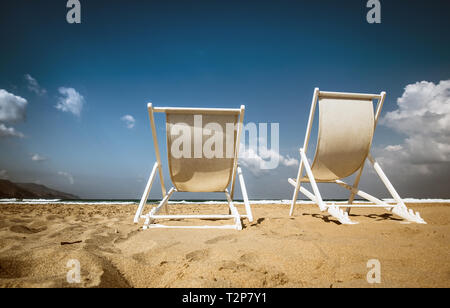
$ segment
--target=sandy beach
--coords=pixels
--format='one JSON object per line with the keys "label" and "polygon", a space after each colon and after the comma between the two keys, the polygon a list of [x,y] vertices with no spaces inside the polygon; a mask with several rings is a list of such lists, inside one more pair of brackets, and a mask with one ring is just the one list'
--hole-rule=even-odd
{"label": "sandy beach", "polygon": [[[128,205],[13,204],[0,206],[0,287],[450,287],[450,204],[408,204],[427,221],[428,225],[409,224],[381,209],[353,209],[351,218],[361,224],[350,226],[340,225],[328,216],[319,212],[316,206],[302,205],[297,208],[294,217],[288,217],[288,205],[253,205],[255,220],[252,224],[244,218],[242,231],[229,230],[155,229],[142,231],[141,226],[131,223],[137,205]],[[193,205],[179,204],[170,206],[171,212],[188,214],[227,211],[226,205]],[[366,279],[368,259],[378,259],[381,265],[381,284],[369,284]],[[67,262],[72,259],[79,260],[81,268],[81,283],[67,283]],[[205,220],[193,220],[194,225],[205,224]],[[212,223],[224,224],[230,221],[216,221]]]}

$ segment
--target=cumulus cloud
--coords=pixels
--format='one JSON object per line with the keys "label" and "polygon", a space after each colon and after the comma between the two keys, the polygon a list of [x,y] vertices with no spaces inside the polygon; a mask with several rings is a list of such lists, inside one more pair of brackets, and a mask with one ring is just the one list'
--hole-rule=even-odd
{"label": "cumulus cloud", "polygon": [[284,156],[277,151],[271,149],[267,149],[263,147],[257,150],[251,147],[246,149],[241,143],[240,151],[239,160],[242,165],[248,169],[254,174],[257,175],[261,173],[265,170],[275,169],[279,167],[280,165],[288,167],[294,167],[298,166],[299,162],[297,159],[292,158],[288,155]]}
{"label": "cumulus cloud", "polygon": [[134,127],[136,121],[134,117],[130,115],[125,115],[120,119],[124,122],[125,122],[126,127],[130,129]]}
{"label": "cumulus cloud", "polygon": [[16,131],[13,127],[8,127],[5,125],[1,123],[0,124],[0,138],[3,137],[17,137],[22,138],[25,136],[20,132]]}
{"label": "cumulus cloud", "polygon": [[387,113],[381,120],[381,124],[391,128],[395,131],[407,136],[402,144],[388,146],[382,151],[379,154],[386,163],[390,165],[406,165],[422,174],[431,174],[435,169],[444,164],[448,166],[450,162],[450,79],[436,83],[424,81],[411,84],[406,86],[403,94],[397,101],[398,109]]}
{"label": "cumulus cloud", "polygon": [[[297,159],[282,155],[279,150],[279,123],[271,123],[270,127],[265,123],[261,123],[257,125],[254,123],[247,123],[244,127],[242,136],[243,138],[240,145],[239,154],[241,165],[245,167],[255,175],[278,168],[279,166],[294,167],[299,163]],[[270,130],[270,139],[268,134]],[[270,147],[268,146],[270,140]]]}
{"label": "cumulus cloud", "polygon": [[450,198],[450,193],[448,186],[450,170],[450,79],[436,83],[424,81],[411,84],[406,86],[401,97],[397,99],[397,109],[388,113],[380,120],[380,124],[390,128],[404,136],[404,140],[381,148],[374,147],[372,152],[402,196],[434,198]]}
{"label": "cumulus cloud", "polygon": [[27,82],[27,88],[32,92],[36,93],[36,94],[41,96],[46,94],[47,91],[38,84],[37,80],[30,75],[29,74],[25,74],[24,76]]}
{"label": "cumulus cloud", "polygon": [[43,156],[42,156],[39,154],[33,154],[31,158],[32,161],[41,162],[47,160],[47,158]]}
{"label": "cumulus cloud", "polygon": [[15,128],[6,126],[4,123],[14,123],[22,121],[25,119],[27,100],[21,97],[8,92],[4,89],[0,89],[0,137],[17,137],[21,138],[25,136],[22,133],[15,130]]}
{"label": "cumulus cloud", "polygon": [[69,182],[72,186],[74,183],[74,178],[71,174],[67,172],[59,171],[58,174],[59,175],[66,177],[69,181]]}
{"label": "cumulus cloud", "polygon": [[403,146],[401,145],[391,145],[387,146],[383,149],[389,152],[395,152],[399,151],[403,149]]}
{"label": "cumulus cloud", "polygon": [[0,89],[0,122],[14,122],[23,121],[25,118],[25,113],[27,104],[27,100],[23,98],[10,93],[3,89]]}
{"label": "cumulus cloud", "polygon": [[7,180],[5,179],[9,179],[9,176],[7,171],[5,170],[0,170],[0,179]]}
{"label": "cumulus cloud", "polygon": [[73,88],[61,87],[58,90],[61,95],[58,99],[58,103],[55,107],[60,110],[64,112],[70,112],[76,116],[80,116],[85,101],[83,96]]}

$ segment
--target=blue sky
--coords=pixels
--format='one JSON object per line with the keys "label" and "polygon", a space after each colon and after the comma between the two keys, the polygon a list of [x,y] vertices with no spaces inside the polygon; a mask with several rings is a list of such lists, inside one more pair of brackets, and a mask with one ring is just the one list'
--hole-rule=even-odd
{"label": "blue sky", "polygon": [[[81,24],[67,24],[66,19],[66,1],[11,1],[0,4],[0,89],[28,101],[21,117],[0,123],[6,129],[14,129],[15,135],[0,134],[0,176],[16,182],[36,182],[87,198],[139,198],[155,159],[146,109],[147,101],[160,106],[231,107],[246,105],[246,122],[280,122],[280,155],[298,158],[298,148],[302,144],[314,86],[327,91],[388,92],[382,116],[395,112],[378,126],[373,148],[402,195],[414,197],[449,197],[450,126],[447,122],[450,91],[446,82],[450,77],[450,25],[448,1],[381,1],[382,24],[367,24],[366,1],[117,1],[81,0]],[[268,173],[244,167],[250,198],[291,198],[292,190],[286,179],[295,176],[295,166],[282,166]],[[67,95],[59,91],[63,88],[72,89],[84,98],[82,108],[73,112],[56,107]],[[416,116],[431,113],[439,118],[438,130],[431,128],[416,138],[414,123],[423,123]],[[385,193],[369,171],[362,180],[368,191]],[[436,151],[434,160],[416,154],[421,142]],[[407,108],[415,104],[410,94],[418,91],[425,95],[417,109]],[[164,118],[160,116],[157,123],[160,142],[164,140]],[[130,129],[121,118],[130,114],[136,121]],[[346,197],[339,190],[329,189],[331,197]],[[159,197],[157,182],[151,197]],[[396,114],[402,119],[400,127],[393,118]],[[406,96],[403,108],[396,100]],[[437,105],[433,111],[425,111]]]}

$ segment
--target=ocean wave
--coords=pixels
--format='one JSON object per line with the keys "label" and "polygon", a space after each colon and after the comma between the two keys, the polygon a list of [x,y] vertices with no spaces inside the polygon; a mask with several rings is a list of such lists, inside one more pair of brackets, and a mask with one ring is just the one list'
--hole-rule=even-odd
{"label": "ocean wave", "polygon": [[5,199],[0,199],[0,202],[12,202],[19,201],[22,199],[11,198],[7,198]]}
{"label": "ocean wave", "polygon": [[60,199],[21,199],[21,201],[26,202],[57,202],[62,200]]}

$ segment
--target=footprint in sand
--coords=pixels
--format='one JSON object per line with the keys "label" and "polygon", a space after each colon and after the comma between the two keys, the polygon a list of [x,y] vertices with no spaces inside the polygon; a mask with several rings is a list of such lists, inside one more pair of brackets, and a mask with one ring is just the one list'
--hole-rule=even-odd
{"label": "footprint in sand", "polygon": [[224,241],[236,242],[237,240],[237,239],[235,235],[225,235],[223,236],[218,236],[204,242],[206,244],[214,244],[219,242]]}
{"label": "footprint in sand", "polygon": [[186,255],[185,257],[189,262],[194,261],[199,261],[204,259],[208,257],[209,253],[210,252],[206,249],[202,250],[199,250],[193,251],[187,254]]}
{"label": "footprint in sand", "polygon": [[10,226],[10,231],[15,233],[26,234],[33,234],[41,232],[47,229],[47,227],[43,226],[39,228],[33,228],[22,225],[16,225],[11,227]]}
{"label": "footprint in sand", "polygon": [[239,265],[235,262],[230,260],[224,260],[226,261],[222,261],[222,262],[218,269],[219,271],[224,270],[237,270]]}
{"label": "footprint in sand", "polygon": [[250,252],[248,253],[246,253],[240,256],[239,260],[242,262],[249,263],[253,263],[257,261],[258,259],[258,255],[256,253]]}
{"label": "footprint in sand", "polygon": [[286,274],[280,271],[270,272],[265,268],[257,267],[247,263],[252,263],[247,261],[249,259],[254,260],[256,255],[257,254],[251,253],[247,253],[240,257],[239,261],[244,263],[240,263],[230,260],[222,261],[218,269],[219,272],[225,272],[230,271],[234,273],[238,272],[244,277],[248,277],[247,282],[251,285],[257,287],[273,287],[282,286],[290,282]]}
{"label": "footprint in sand", "polygon": [[226,270],[230,270],[234,272],[239,271],[244,272],[242,271],[249,272],[253,272],[254,270],[250,265],[245,263],[237,262],[230,260],[225,260],[221,262],[218,268],[219,271]]}
{"label": "footprint in sand", "polygon": [[133,255],[145,253],[158,247],[158,243],[150,238],[150,233],[143,232],[137,233],[139,232],[132,232],[125,237],[116,236],[116,238],[113,242],[113,246],[121,251],[125,254],[129,256],[133,256]]}

